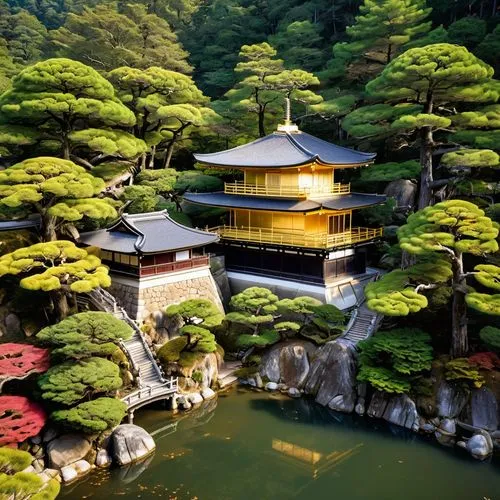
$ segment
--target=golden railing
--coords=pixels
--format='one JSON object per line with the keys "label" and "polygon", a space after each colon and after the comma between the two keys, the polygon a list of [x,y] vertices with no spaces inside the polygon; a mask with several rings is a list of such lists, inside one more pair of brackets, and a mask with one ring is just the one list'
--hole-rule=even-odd
{"label": "golden railing", "polygon": [[243,226],[239,227],[225,225],[212,228],[208,230],[217,233],[223,238],[228,239],[253,242],[313,248],[328,248],[343,247],[362,242],[371,240],[382,236],[382,228],[367,228],[357,227],[345,232],[335,234],[319,233],[308,233],[298,230],[292,230],[280,231],[266,228],[248,227]]}
{"label": "golden railing", "polygon": [[240,182],[225,183],[224,192],[230,194],[261,196],[292,197],[304,197],[316,195],[319,196],[333,194],[350,194],[350,184],[333,183],[330,185],[309,187],[291,186],[283,185],[277,186],[273,186],[253,184],[249,184],[239,181]]}

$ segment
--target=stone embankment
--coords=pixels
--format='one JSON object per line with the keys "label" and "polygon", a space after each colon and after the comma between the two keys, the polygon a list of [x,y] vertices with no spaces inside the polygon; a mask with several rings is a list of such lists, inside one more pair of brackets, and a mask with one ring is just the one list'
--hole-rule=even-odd
{"label": "stone embankment", "polygon": [[404,394],[390,394],[368,388],[365,383],[357,383],[357,352],[354,346],[344,339],[338,339],[318,347],[306,341],[290,341],[273,346],[262,358],[259,373],[241,382],[255,387],[280,391],[294,397],[306,396],[313,397],[317,403],[336,411],[359,414],[382,419],[392,424],[417,432],[434,435],[442,445],[463,447],[475,458],[483,459],[490,456],[495,448],[500,448],[499,405],[494,393],[488,388],[470,389],[442,380],[437,383],[433,397],[413,399]]}

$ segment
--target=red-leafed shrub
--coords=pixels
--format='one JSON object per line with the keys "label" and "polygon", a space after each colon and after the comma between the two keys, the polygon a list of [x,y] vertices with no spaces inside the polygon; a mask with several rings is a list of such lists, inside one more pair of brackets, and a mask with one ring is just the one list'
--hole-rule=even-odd
{"label": "red-leafed shrub", "polygon": [[496,368],[500,368],[500,357],[496,353],[490,352],[481,352],[473,355],[468,358],[468,362],[482,369],[488,370],[492,370]]}
{"label": "red-leafed shrub", "polygon": [[14,446],[39,433],[46,421],[46,415],[42,407],[22,396],[0,396],[0,446]]}
{"label": "red-leafed shrub", "polygon": [[44,373],[50,366],[49,350],[33,346],[28,344],[11,343],[0,344],[0,391],[2,386],[7,380],[14,379],[21,379],[26,377],[33,373]]}

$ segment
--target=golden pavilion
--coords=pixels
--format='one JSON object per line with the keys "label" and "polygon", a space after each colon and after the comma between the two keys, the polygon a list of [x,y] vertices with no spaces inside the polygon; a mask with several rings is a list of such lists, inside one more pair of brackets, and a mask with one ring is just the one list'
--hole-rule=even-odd
{"label": "golden pavilion", "polygon": [[369,166],[374,161],[375,154],[362,152],[332,144],[301,131],[289,119],[272,134],[236,148],[209,154],[195,154],[196,160],[209,167],[225,169],[240,169],[243,173],[243,181],[226,183],[223,192],[207,193],[188,193],[183,197],[186,201],[207,206],[226,208],[228,212],[226,224],[212,229],[220,236],[219,248],[224,252],[229,277],[252,283],[271,287],[276,286],[306,292],[332,302],[332,295],[324,291],[337,283],[366,274],[366,255],[368,246],[382,235],[382,228],[355,227],[352,223],[354,210],[384,203],[386,196],[351,192],[351,186],[337,181],[339,170]]}

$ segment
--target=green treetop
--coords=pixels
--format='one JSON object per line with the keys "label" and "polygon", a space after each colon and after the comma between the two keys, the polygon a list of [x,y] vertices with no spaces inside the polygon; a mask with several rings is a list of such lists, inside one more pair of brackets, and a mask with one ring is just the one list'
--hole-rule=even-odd
{"label": "green treetop", "polygon": [[182,47],[167,21],[148,11],[145,5],[136,4],[126,4],[119,10],[112,3],[98,5],[93,8],[84,7],[80,13],[70,13],[64,25],[50,34],[56,47],[56,51],[59,56],[72,58],[92,66],[97,69],[107,71],[120,66],[129,66],[144,68],[154,65],[189,74],[191,68],[186,60],[188,54]]}
{"label": "green treetop", "polygon": [[111,282],[108,273],[108,268],[101,264],[100,259],[68,241],[55,241],[47,243],[40,243],[0,256],[0,276],[12,275],[21,277],[20,286],[25,289],[49,292],[53,301],[53,305],[59,319],[65,318],[69,313],[68,300],[68,294],[89,292],[100,286],[109,286]]}
{"label": "green treetop", "polygon": [[409,253],[431,261],[431,263],[416,264],[404,270],[396,270],[389,273],[380,280],[368,285],[366,289],[367,305],[372,309],[387,315],[404,316],[412,312],[417,312],[428,305],[428,300],[422,292],[450,281],[453,293],[452,302],[452,353],[454,357],[466,355],[468,348],[467,321],[466,305],[485,313],[500,315],[500,302],[499,295],[491,295],[477,292],[467,286],[467,277],[473,275],[480,284],[494,290],[500,290],[499,278],[500,270],[497,266],[481,264],[476,265],[473,272],[465,272],[463,261],[463,254],[470,254],[480,257],[498,251],[498,227],[475,204],[460,200],[449,200],[426,208],[409,216],[407,223],[399,229],[398,236],[401,249]]}
{"label": "green treetop", "polygon": [[50,157],[42,157],[29,159],[8,168],[0,172],[0,208],[28,208],[41,216],[41,230],[43,241],[52,241],[57,239],[57,231],[65,223],[81,220],[84,216],[95,219],[104,219],[116,217],[117,213],[110,200],[97,197],[104,190],[105,184],[103,180],[92,175],[83,168],[68,160]]}
{"label": "green treetop", "polygon": [[483,19],[477,17],[471,16],[469,17],[464,17],[452,23],[448,28],[448,38],[450,43],[465,46],[467,49],[472,50],[485,38],[487,30],[487,22]]}
{"label": "green treetop", "polygon": [[82,312],[70,316],[56,324],[46,327],[39,332],[36,337],[42,344],[54,348],[52,354],[58,357],[63,357],[79,359],[92,356],[111,355],[116,351],[118,341],[123,340],[128,340],[133,334],[131,327],[126,323],[105,312]]}
{"label": "green treetop", "polygon": [[435,44],[426,47],[410,49],[392,61],[379,76],[367,84],[366,90],[369,95],[386,101],[386,104],[380,104],[359,108],[347,117],[343,125],[348,132],[357,137],[373,137],[398,133],[403,137],[408,137],[415,133],[420,142],[420,160],[421,166],[419,208],[424,208],[431,202],[433,178],[433,152],[438,145],[434,138],[434,132],[447,129],[452,125],[451,115],[453,106],[465,103],[469,106],[479,103],[493,102],[497,100],[499,95],[499,85],[492,79],[493,69],[470,53],[466,48],[448,44]]}
{"label": "green treetop", "polygon": [[223,315],[214,303],[207,299],[190,299],[177,304],[170,305],[166,310],[166,315],[169,317],[179,316],[185,324],[194,325],[199,325],[207,328],[211,328],[220,325],[223,318]]}
{"label": "green treetop", "polygon": [[47,37],[47,31],[45,27],[36,17],[25,10],[21,9],[14,14],[0,17],[0,37],[6,41],[9,52],[15,63],[24,65],[34,63],[41,59],[42,53]]}
{"label": "green treetop", "polygon": [[[12,87],[0,96],[0,138],[5,146],[19,144],[19,135],[24,131],[24,144],[35,144],[41,141],[58,144],[64,158],[69,160],[71,153],[76,157],[78,151],[93,151],[102,152],[108,156],[134,157],[144,149],[144,142],[127,133],[112,127],[132,127],[135,123],[135,118],[132,112],[115,97],[113,86],[93,69],[79,62],[66,59],[49,59],[23,69],[12,81]],[[82,133],[86,136],[83,142]],[[124,138],[121,143],[119,137]]]}
{"label": "green treetop", "polygon": [[136,124],[134,128],[134,135],[148,143],[153,149],[150,159],[150,167],[153,166],[155,155],[161,152],[164,156],[163,168],[169,167],[174,147],[179,140],[189,132],[190,128],[202,125],[209,111],[204,106],[208,101],[190,77],[175,71],[168,70],[155,66],[144,70],[128,67],[121,67],[111,71],[108,75],[116,90],[119,97],[134,114],[136,118]]}
{"label": "green treetop", "polygon": [[335,78],[344,74],[347,65],[349,79],[354,80],[360,79],[366,81],[367,77],[373,76],[383,70],[383,65],[389,63],[400,50],[400,48],[411,40],[426,33],[430,30],[431,24],[427,19],[432,9],[426,7],[426,0],[364,0],[360,8],[360,13],[355,19],[355,23],[347,28],[348,42],[336,43],[333,48],[334,57],[329,64],[325,76],[330,75]]}
{"label": "green treetop", "polygon": [[319,81],[313,74],[298,69],[288,70],[284,69],[283,60],[275,59],[276,50],[265,42],[259,44],[242,46],[240,53],[241,62],[236,65],[235,72],[243,74],[243,79],[232,89],[225,96],[237,107],[257,115],[258,119],[258,130],[261,137],[266,135],[265,126],[266,118],[270,112],[281,112],[285,96],[304,104],[316,104],[322,101],[321,97],[308,89],[313,86],[319,85]]}
{"label": "green treetop", "polygon": [[38,385],[42,392],[42,399],[69,406],[98,394],[112,393],[122,386],[119,367],[111,361],[101,358],[90,358],[85,360],[67,362],[54,366],[38,379]]}

